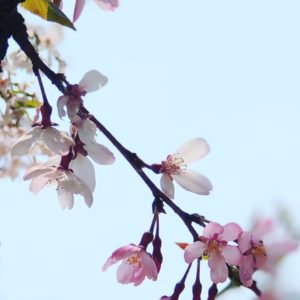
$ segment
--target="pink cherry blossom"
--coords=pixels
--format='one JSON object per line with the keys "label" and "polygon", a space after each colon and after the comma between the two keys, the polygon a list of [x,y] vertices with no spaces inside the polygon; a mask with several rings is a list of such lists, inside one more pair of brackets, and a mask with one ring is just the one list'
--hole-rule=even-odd
{"label": "pink cherry blossom", "polygon": [[270,243],[266,243],[262,240],[263,236],[270,232],[273,227],[273,222],[269,219],[259,222],[252,232],[241,232],[238,239],[239,248],[242,254],[242,258],[240,264],[240,278],[242,282],[245,286],[250,286],[252,283],[252,275],[255,269],[260,269],[269,272],[274,273],[277,262],[284,256],[290,252],[296,249],[298,245],[295,241],[287,240],[276,242]]}
{"label": "pink cherry blossom", "polygon": [[81,122],[81,118],[78,115],[79,110],[81,105],[82,105],[82,101],[81,97],[88,93],[93,92],[103,87],[107,83],[108,79],[103,75],[99,72],[95,70],[91,70],[85,74],[81,80],[78,85],[72,85],[66,93],[58,99],[57,104],[58,113],[61,119],[67,114],[64,108],[66,105],[68,116],[72,123],[76,125],[77,123]]}
{"label": "pink cherry blossom", "polygon": [[117,281],[121,283],[126,284],[132,283],[136,286],[142,283],[145,277],[152,280],[156,281],[158,274],[157,269],[154,261],[150,254],[145,251],[142,247],[131,244],[121,247],[112,253],[102,268],[103,271],[106,271],[109,267],[118,262],[122,259],[122,262],[117,271]]}
{"label": "pink cherry blossom", "polygon": [[[119,5],[119,0],[94,0],[96,4],[97,4],[103,9],[107,11],[112,11],[116,9]],[[73,22],[75,22],[80,16],[82,12],[86,2],[86,0],[76,0],[73,16]]]}
{"label": "pink cherry blossom", "polygon": [[33,145],[37,143],[43,147],[43,146],[48,148],[55,153],[61,155],[66,155],[69,151],[70,147],[74,145],[74,142],[70,136],[66,132],[62,132],[58,130],[51,126],[48,126],[44,129],[43,126],[35,126],[29,130],[29,131],[19,138],[13,146],[11,152],[11,156],[20,156],[28,154]]}
{"label": "pink cherry blossom", "polygon": [[223,226],[217,223],[211,222],[204,228],[203,235],[199,237],[199,240],[189,245],[185,248],[184,256],[186,263],[192,263],[194,259],[204,256],[208,258],[208,263],[210,270],[210,274],[211,280],[215,283],[220,283],[225,282],[228,276],[228,270],[226,263],[236,266],[240,264],[241,254],[237,246],[229,245],[228,242],[231,241],[236,240],[242,230],[238,224],[234,223],[229,223]]}
{"label": "pink cherry blossom", "polygon": [[166,160],[162,162],[159,172],[162,173],[161,182],[161,187],[164,193],[169,197],[173,199],[174,197],[174,187],[173,180],[175,180],[180,186],[189,191],[202,195],[208,195],[212,188],[212,184],[207,178],[193,170],[187,169],[187,164],[194,162],[201,159],[203,157],[210,151],[209,147],[207,143],[204,139],[200,138],[196,138],[187,142],[180,146],[176,153],[168,156]]}
{"label": "pink cherry blossom", "polygon": [[24,176],[24,180],[31,180],[30,187],[30,191],[36,194],[40,191],[46,186],[55,186],[57,190],[57,193],[60,204],[63,209],[67,207],[67,208],[71,209],[74,204],[74,194],[80,194],[84,199],[88,207],[92,206],[93,200],[92,192],[89,187],[78,177],[70,170],[68,170],[48,164],[37,164],[27,169]]}

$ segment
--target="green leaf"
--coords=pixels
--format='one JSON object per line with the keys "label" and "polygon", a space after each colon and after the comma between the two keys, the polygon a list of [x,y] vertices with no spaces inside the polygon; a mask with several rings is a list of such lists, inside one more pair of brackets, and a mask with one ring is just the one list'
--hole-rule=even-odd
{"label": "green leaf", "polygon": [[54,4],[49,0],[27,0],[21,4],[24,8],[32,13],[37,15],[46,20],[54,22],[70,28],[75,30],[75,28],[73,24],[67,16]]}

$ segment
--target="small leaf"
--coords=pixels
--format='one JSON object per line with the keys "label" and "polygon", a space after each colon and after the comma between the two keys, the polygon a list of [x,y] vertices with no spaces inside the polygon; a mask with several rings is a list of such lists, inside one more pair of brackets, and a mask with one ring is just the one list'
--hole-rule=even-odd
{"label": "small leaf", "polygon": [[54,4],[49,0],[27,0],[21,4],[24,8],[32,13],[37,15],[46,20],[54,22],[70,28],[75,30],[75,28],[73,24],[67,16]]}

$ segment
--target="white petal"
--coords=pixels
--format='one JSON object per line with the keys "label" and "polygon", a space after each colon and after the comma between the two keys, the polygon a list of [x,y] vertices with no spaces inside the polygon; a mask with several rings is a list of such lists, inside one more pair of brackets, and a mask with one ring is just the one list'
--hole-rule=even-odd
{"label": "white petal", "polygon": [[74,203],[74,196],[71,192],[67,191],[60,187],[57,190],[57,191],[59,202],[62,208],[65,209],[67,207],[69,209],[71,209],[73,207]]}
{"label": "white petal", "polygon": [[82,90],[86,92],[92,92],[97,90],[103,87],[108,81],[107,77],[101,74],[101,73],[96,70],[92,70],[88,72],[87,72],[81,80],[79,84],[81,90]]}
{"label": "white petal", "polygon": [[34,194],[36,194],[45,187],[45,185],[49,183],[53,178],[54,173],[55,172],[51,171],[50,172],[42,174],[32,179],[31,183],[30,184],[30,191]]}
{"label": "white petal", "polygon": [[104,165],[109,165],[114,163],[115,159],[114,155],[108,148],[103,145],[96,143],[92,142],[90,143],[85,145],[84,148],[88,153],[88,154],[96,163]]}
{"label": "white petal", "polygon": [[47,173],[51,171],[54,171],[55,169],[51,167],[44,167],[43,165],[39,164],[37,164],[27,169],[25,173],[23,178],[25,181],[39,176],[43,174]]}
{"label": "white petal", "polygon": [[90,191],[94,192],[96,182],[95,175],[95,170],[93,165],[90,160],[86,157],[78,153],[76,159],[71,161],[70,165],[70,169],[74,170],[74,174],[78,177],[89,187]]}
{"label": "white petal", "polygon": [[169,198],[174,199],[174,186],[173,181],[170,175],[166,173],[163,173],[160,182],[162,191],[166,194]]}
{"label": "white petal", "polygon": [[45,143],[53,152],[60,155],[64,155],[68,154],[69,150],[70,147],[74,145],[74,143],[72,139],[67,133],[63,132],[60,131],[52,127],[48,127],[45,129],[43,129],[42,134],[42,139]]}
{"label": "white petal", "polygon": [[207,154],[209,153],[210,149],[205,139],[199,138],[195,138],[181,145],[177,151],[175,152],[179,154],[179,155],[184,161],[185,164],[191,163],[195,161],[199,160]]}
{"label": "white petal", "polygon": [[29,150],[36,139],[38,139],[38,138],[41,133],[41,129],[39,127],[35,127],[31,129],[27,132],[27,133],[20,137],[16,143],[13,146],[11,150],[11,155],[14,156],[20,156],[28,154]]}
{"label": "white petal", "polygon": [[88,144],[92,142],[96,142],[95,135],[96,137],[96,130],[97,128],[95,124],[89,120],[88,119],[84,119],[77,125],[78,133],[80,139],[83,143]]}
{"label": "white petal", "polygon": [[187,170],[178,175],[172,175],[175,181],[181,186],[185,189],[191,192],[202,195],[208,195],[211,190],[212,190],[212,186],[211,182],[207,178],[192,170]]}
{"label": "white petal", "polygon": [[60,96],[57,102],[57,108],[59,117],[62,118],[66,115],[66,111],[64,110],[64,106],[66,105],[69,100],[69,97],[64,95],[65,96]]}

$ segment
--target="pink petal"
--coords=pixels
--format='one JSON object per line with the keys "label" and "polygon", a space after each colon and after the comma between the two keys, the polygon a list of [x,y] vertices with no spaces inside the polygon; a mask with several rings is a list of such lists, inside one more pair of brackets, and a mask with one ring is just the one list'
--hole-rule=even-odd
{"label": "pink petal", "polygon": [[195,242],[190,244],[185,248],[184,257],[185,261],[189,264],[193,262],[193,260],[202,256],[206,246],[205,244],[199,241],[197,241]]}
{"label": "pink petal", "polygon": [[81,80],[79,84],[81,90],[87,92],[93,92],[101,88],[106,85],[108,81],[107,77],[103,75],[99,72],[96,70],[92,70],[88,72],[87,72]]}
{"label": "pink petal", "polygon": [[243,254],[252,247],[252,234],[249,232],[242,232],[239,236],[238,241],[239,247],[242,254]]}
{"label": "pink petal", "polygon": [[205,177],[201,175],[195,171],[191,170],[187,170],[178,175],[172,175],[175,181],[182,187],[186,190],[200,195],[208,195],[209,193],[212,189],[212,185],[210,181]]}
{"label": "pink petal", "polygon": [[111,258],[113,258],[119,260],[126,258],[132,255],[133,254],[139,253],[139,252],[143,251],[140,247],[133,245],[127,245],[119,248],[112,253]]}
{"label": "pink petal", "polygon": [[102,271],[106,271],[108,268],[114,264],[115,264],[120,261],[118,260],[120,259],[117,259],[109,257],[105,263],[102,268]]}
{"label": "pink petal", "polygon": [[222,254],[227,262],[232,265],[237,266],[241,263],[240,262],[242,256],[237,246],[229,245],[225,245],[222,250]]}
{"label": "pink petal", "polygon": [[101,144],[93,142],[90,142],[84,146],[84,148],[88,153],[88,154],[96,163],[104,165],[109,165],[113,164],[115,160],[115,156],[114,155],[108,148]]}
{"label": "pink petal", "polygon": [[174,186],[173,181],[170,175],[166,173],[163,173],[160,182],[161,188],[164,194],[166,194],[170,199],[174,199]]}
{"label": "pink petal", "polygon": [[73,22],[75,22],[80,16],[85,5],[85,0],[76,0],[76,2],[73,15]]}
{"label": "pink petal", "polygon": [[262,239],[263,236],[272,230],[273,226],[274,225],[272,220],[270,219],[262,219],[264,220],[260,220],[256,225],[253,231],[252,230],[253,240],[256,242]]}
{"label": "pink petal", "polygon": [[207,238],[212,238],[223,233],[224,229],[223,228],[219,223],[211,222],[204,228],[203,232],[203,236]]}
{"label": "pink petal", "polygon": [[95,1],[102,9],[107,10],[113,11],[114,10],[119,6],[119,0],[95,0]]}
{"label": "pink petal", "polygon": [[241,227],[237,224],[235,223],[228,223],[222,228],[224,228],[224,232],[220,235],[218,239],[221,240],[228,241],[232,241],[237,239],[239,235],[242,231]]}
{"label": "pink petal", "polygon": [[254,272],[254,259],[252,255],[245,255],[247,256],[242,256],[239,270],[240,278],[244,285],[248,286],[249,282],[250,284],[249,280],[251,280],[253,272]]}
{"label": "pink petal", "polygon": [[93,197],[92,193],[87,186],[83,186],[82,190],[80,194],[84,197],[84,200],[87,206],[90,207],[92,206],[93,202]]}
{"label": "pink petal", "polygon": [[265,247],[267,254],[268,258],[274,262],[278,261],[279,260],[286,255],[291,252],[296,250],[298,247],[299,246],[297,242],[295,241],[290,240],[286,240],[284,241],[278,242],[267,245]]}
{"label": "pink petal", "polygon": [[180,157],[184,159],[184,163],[187,164],[191,163],[195,161],[199,160],[207,154],[209,153],[210,149],[205,139],[199,138],[195,138],[182,144],[176,152],[177,153],[178,153]]}
{"label": "pink petal", "polygon": [[139,285],[143,282],[145,278],[145,274],[144,269],[141,268],[137,270],[134,272],[134,276],[133,283],[134,281],[134,286],[138,286]]}
{"label": "pink petal", "polygon": [[118,268],[117,273],[117,280],[119,283],[126,284],[130,283],[134,281],[134,274],[136,267],[133,265],[127,263],[126,260],[123,260],[121,264]]}
{"label": "pink petal", "polygon": [[146,276],[150,279],[155,281],[157,279],[158,273],[156,265],[154,262],[154,261],[150,255],[144,251],[142,252],[141,253],[141,260],[143,265],[143,269]]}
{"label": "pink petal", "polygon": [[225,262],[224,257],[220,256],[222,255],[211,254],[208,258],[208,264],[211,270],[210,272],[211,280],[215,283],[221,283],[225,282],[228,276],[228,269]]}

